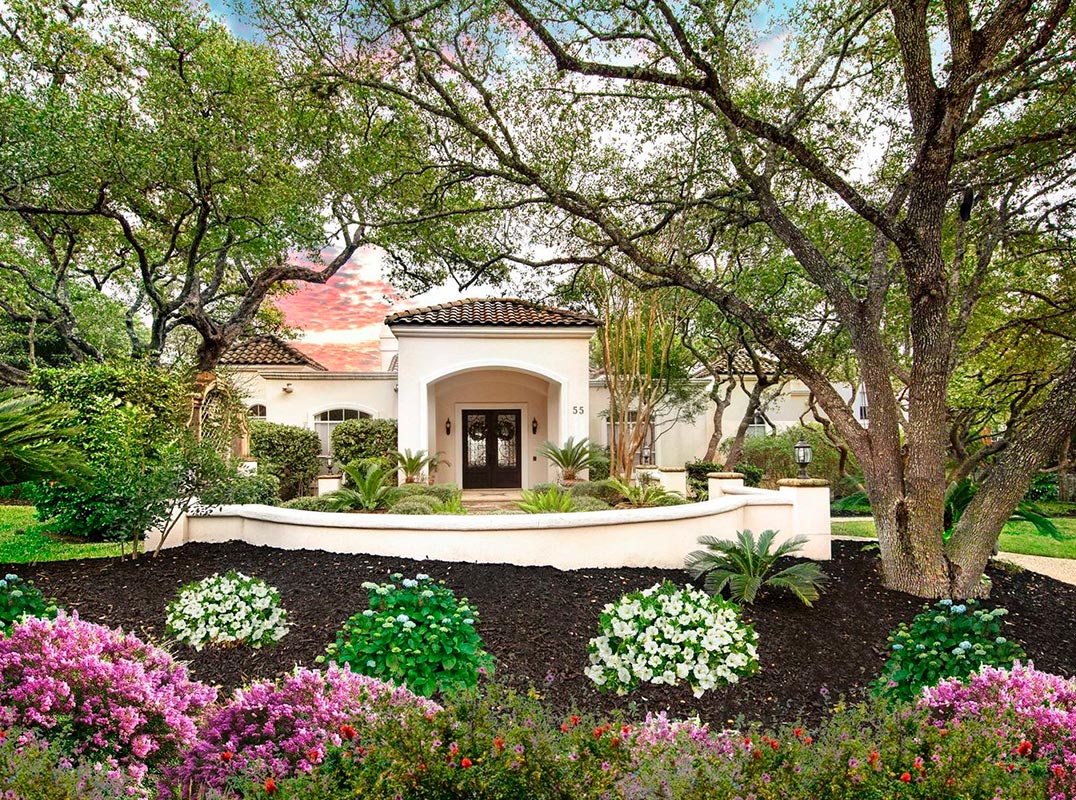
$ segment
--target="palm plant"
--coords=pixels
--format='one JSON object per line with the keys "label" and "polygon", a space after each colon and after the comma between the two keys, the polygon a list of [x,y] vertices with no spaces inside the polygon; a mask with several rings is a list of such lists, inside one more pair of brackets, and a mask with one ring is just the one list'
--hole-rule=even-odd
{"label": "palm plant", "polygon": [[[979,488],[969,479],[964,479],[950,487],[946,494],[945,505],[945,522],[944,539],[948,539],[956,525],[967,509]],[[1034,526],[1036,533],[1058,539],[1064,538],[1053,521],[1046,517],[1034,503],[1025,501],[1018,504],[1009,520],[1028,522]]]}
{"label": "palm plant", "polygon": [[409,484],[418,482],[424,470],[429,467],[432,471],[435,467],[435,463],[440,463],[439,455],[429,455],[424,449],[413,453],[409,448],[395,453],[398,468],[404,472],[404,482]]}
{"label": "palm plant", "polygon": [[527,513],[566,513],[572,511],[572,496],[567,492],[560,490],[557,486],[553,486],[543,493],[523,489],[522,496],[522,501],[518,503],[518,508]]}
{"label": "palm plant", "polygon": [[575,480],[579,472],[590,467],[594,459],[588,439],[584,438],[577,442],[570,436],[563,446],[559,446],[548,440],[541,445],[537,451],[538,455],[546,458],[559,468],[564,482],[570,482]]}
{"label": "palm plant", "polygon": [[9,486],[31,481],[56,481],[66,483],[77,481],[84,471],[83,453],[71,443],[79,430],[71,424],[71,413],[62,407],[46,402],[39,397],[20,390],[0,390],[0,486]]}
{"label": "palm plant", "polygon": [[756,541],[750,530],[737,532],[737,541],[731,541],[703,535],[698,541],[708,549],[691,552],[686,560],[686,568],[695,579],[705,575],[704,589],[711,594],[718,594],[728,586],[732,599],[749,604],[753,603],[763,586],[789,590],[809,607],[819,598],[821,589],[829,579],[814,562],[803,562],[791,565],[771,575],[778,558],[795,554],[807,541],[805,537],[800,536],[787,540],[775,549],[771,550],[777,532],[773,530],[763,531]]}
{"label": "palm plant", "polygon": [[377,464],[368,464],[364,472],[356,465],[350,465],[342,468],[348,479],[348,484],[340,489],[325,496],[326,505],[333,511],[349,511],[353,510],[370,511],[383,510],[390,505],[395,493],[395,489],[387,484],[391,473]]}
{"label": "palm plant", "polygon": [[637,485],[631,485],[619,478],[611,477],[605,482],[611,487],[623,498],[623,502],[632,507],[639,508],[663,505],[673,496],[680,498],[681,496],[668,490],[659,483],[641,483]]}

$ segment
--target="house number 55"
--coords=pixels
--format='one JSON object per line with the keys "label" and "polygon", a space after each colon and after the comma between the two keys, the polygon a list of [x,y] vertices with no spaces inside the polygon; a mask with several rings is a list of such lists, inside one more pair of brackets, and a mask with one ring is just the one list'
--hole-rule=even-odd
{"label": "house number 55", "polygon": [[573,415],[582,415],[586,412],[583,406],[573,406],[572,411]]}

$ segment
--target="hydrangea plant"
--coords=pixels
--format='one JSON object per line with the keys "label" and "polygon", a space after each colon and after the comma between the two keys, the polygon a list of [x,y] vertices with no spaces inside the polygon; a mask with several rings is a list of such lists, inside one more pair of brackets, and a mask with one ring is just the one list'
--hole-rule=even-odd
{"label": "hydrangea plant", "polygon": [[57,606],[52,602],[46,601],[41,592],[29,581],[25,581],[14,574],[9,573],[0,580],[0,634],[7,635],[16,623],[27,617],[54,618],[57,614]]}
{"label": "hydrangea plant", "polygon": [[223,575],[217,574],[183,587],[167,608],[166,629],[168,634],[200,651],[206,644],[229,645],[242,643],[255,647],[277,643],[287,632],[287,612],[281,607],[279,592],[265,582],[233,570]]}
{"label": "hydrangea plant", "polygon": [[200,798],[206,789],[220,789],[240,783],[261,783],[268,776],[274,780],[300,773],[310,773],[321,763],[329,748],[340,746],[344,741],[362,739],[372,725],[393,720],[412,708],[431,715],[441,707],[408,691],[333,665],[324,672],[301,668],[279,682],[260,681],[238,691],[203,723],[198,742],[187,753],[182,765],[170,775],[170,782],[181,788],[183,796]]}
{"label": "hydrangea plant", "polygon": [[919,694],[923,687],[934,685],[944,678],[968,676],[984,665],[1008,667],[1025,656],[1020,646],[1002,635],[1000,619],[1008,612],[1005,608],[981,609],[973,599],[960,604],[944,598],[916,616],[910,625],[903,623],[889,637],[891,654],[875,686],[875,692],[902,699],[910,699]]}
{"label": "hydrangea plant", "polygon": [[644,683],[674,685],[681,681],[688,682],[696,698],[717,686],[733,683],[758,671],[757,635],[751,626],[742,622],[737,605],[688,586],[681,589],[668,581],[643,590],[626,594],[617,603],[605,605],[600,618],[599,635],[591,640],[588,647],[590,662],[584,673],[602,689],[623,695]]}
{"label": "hydrangea plant", "polygon": [[174,762],[196,742],[196,721],[216,697],[216,690],[189,679],[185,667],[174,661],[168,653],[133,636],[62,613],[54,620],[30,618],[15,626],[9,636],[0,640],[0,728],[16,727],[35,734],[77,761],[99,763],[104,770],[126,775],[139,786],[149,772]]}
{"label": "hydrangea plant", "polygon": [[339,664],[350,664],[352,669],[366,675],[403,684],[423,696],[476,685],[480,670],[492,670],[492,658],[485,650],[475,627],[479,614],[466,599],[458,600],[450,588],[424,574],[409,579],[396,572],[389,583],[366,582],[361,585],[369,592],[369,609],[351,617],[327,650],[327,658]]}

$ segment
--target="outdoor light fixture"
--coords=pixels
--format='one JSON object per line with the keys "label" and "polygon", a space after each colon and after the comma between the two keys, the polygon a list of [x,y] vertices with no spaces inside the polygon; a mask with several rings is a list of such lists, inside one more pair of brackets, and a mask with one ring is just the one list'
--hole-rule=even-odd
{"label": "outdoor light fixture", "polygon": [[800,468],[800,473],[799,477],[802,479],[808,478],[807,467],[812,461],[813,457],[813,449],[810,443],[801,438],[794,446],[794,457],[796,462]]}
{"label": "outdoor light fixture", "polygon": [[532,427],[532,434],[537,434],[539,425],[538,420],[536,418],[532,418],[531,429]]}
{"label": "outdoor light fixture", "polygon": [[451,435],[451,419],[446,417],[445,425],[445,429],[446,435]]}
{"label": "outdoor light fixture", "polygon": [[285,393],[289,393],[289,394],[293,392],[293,386],[291,382],[287,382],[284,386],[282,390]]}

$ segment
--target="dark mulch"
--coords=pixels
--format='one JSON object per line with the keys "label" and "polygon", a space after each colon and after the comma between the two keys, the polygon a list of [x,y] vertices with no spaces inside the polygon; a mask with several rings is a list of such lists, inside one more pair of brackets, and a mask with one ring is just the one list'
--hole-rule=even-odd
{"label": "dark mulch", "polygon": [[[823,566],[833,580],[822,599],[810,610],[791,597],[770,596],[745,612],[760,635],[761,672],[751,679],[695,700],[686,686],[645,688],[629,698],[603,695],[584,677],[587,641],[595,634],[600,609],[627,590],[643,588],[666,578],[683,583],[683,572],[654,569],[600,569],[565,572],[554,569],[482,564],[463,564],[305,551],[287,551],[237,544],[184,546],[135,563],[98,560],[59,562],[11,568],[86,619],[162,638],[165,606],[182,584],[233,568],[264,579],[278,587],[295,627],[276,648],[255,649],[207,649],[200,653],[179,645],[172,648],[199,679],[230,689],[251,679],[278,675],[298,664],[311,666],[348,616],[367,607],[362,581],[380,581],[393,572],[431,574],[474,602],[480,611],[480,633],[496,660],[499,678],[524,689],[532,685],[558,707],[573,704],[594,711],[637,704],[636,713],[667,708],[679,716],[695,714],[714,724],[724,724],[738,716],[770,722],[817,719],[829,701],[860,692],[884,664],[887,633],[903,620],[910,620],[923,604],[919,599],[881,588],[876,555],[862,552],[858,542],[835,541],[834,560]],[[1020,641],[1039,668],[1068,675],[1076,674],[1076,588],[1030,572],[1011,575],[992,569],[994,588],[990,604],[1007,606],[1006,632]]]}

